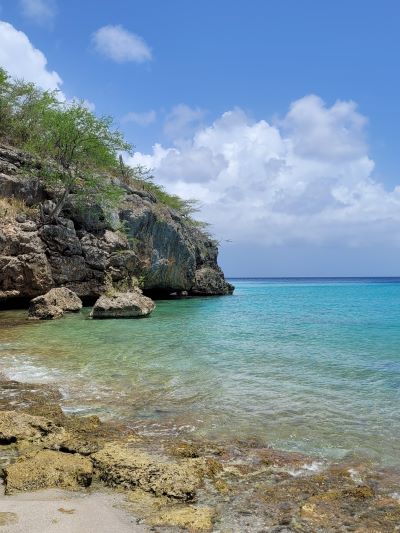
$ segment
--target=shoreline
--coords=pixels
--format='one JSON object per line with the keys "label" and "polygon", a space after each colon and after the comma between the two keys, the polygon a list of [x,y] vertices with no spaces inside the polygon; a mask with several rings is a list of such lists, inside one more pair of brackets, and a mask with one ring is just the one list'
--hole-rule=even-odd
{"label": "shoreline", "polygon": [[[0,501],[1,512],[22,493],[41,496],[36,490],[75,490],[72,494],[116,494],[126,502],[126,510],[144,526],[160,528],[164,531],[261,531],[282,531],[283,526],[288,531],[353,531],[356,523],[359,531],[393,531],[400,522],[400,470],[383,468],[349,459],[341,462],[325,461],[299,453],[282,451],[260,446],[255,442],[222,444],[194,439],[167,437],[156,439],[140,435],[121,424],[101,421],[95,416],[85,417],[64,414],[59,404],[60,392],[52,386],[23,383],[3,379],[0,383],[0,425],[2,465],[5,469],[5,490],[13,499],[6,495]],[[52,471],[56,463],[57,476]]]}

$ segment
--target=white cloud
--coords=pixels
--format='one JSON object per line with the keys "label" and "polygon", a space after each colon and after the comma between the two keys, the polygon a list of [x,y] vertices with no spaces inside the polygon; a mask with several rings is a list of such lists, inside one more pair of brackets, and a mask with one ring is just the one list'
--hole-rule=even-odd
{"label": "white cloud", "polygon": [[205,111],[199,108],[192,108],[184,104],[179,104],[173,108],[169,114],[167,115],[164,127],[164,131],[168,138],[177,141],[193,133],[198,127],[205,115]]}
{"label": "white cloud", "polygon": [[96,50],[105,56],[119,63],[132,61],[139,63],[151,60],[152,56],[150,48],[141,37],[124,29],[121,25],[107,25],[99,29],[93,34],[92,39]]}
{"label": "white cloud", "polygon": [[57,72],[49,70],[47,66],[47,60],[44,54],[33,46],[26,34],[16,29],[10,24],[0,20],[0,66],[4,68],[12,77],[21,78],[35,83],[46,90],[50,90],[59,89],[62,83],[61,79]]}
{"label": "white cloud", "polygon": [[151,111],[138,113],[139,112],[130,112],[125,115],[121,120],[126,123],[131,122],[137,124],[141,126],[148,126],[156,121],[156,112],[153,110],[149,110]]}
{"label": "white cloud", "polygon": [[56,9],[55,0],[20,0],[22,11],[25,16],[35,22],[41,25],[45,25],[51,22],[55,15]]}
{"label": "white cloud", "polygon": [[373,178],[374,162],[369,156],[365,138],[366,119],[358,112],[354,103],[339,101],[329,108],[319,97],[310,95],[294,102],[283,119],[272,124],[264,120],[253,121],[241,109],[234,109],[225,113],[210,126],[200,128],[187,140],[169,148],[156,144],[151,154],[136,153],[130,162],[145,165],[153,169],[160,182],[172,192],[187,198],[197,197],[203,205],[201,217],[212,223],[216,236],[221,239],[231,239],[235,242],[254,242],[266,244],[289,244],[295,242],[326,243],[339,243],[351,246],[379,243],[400,244],[400,185],[390,192]]}

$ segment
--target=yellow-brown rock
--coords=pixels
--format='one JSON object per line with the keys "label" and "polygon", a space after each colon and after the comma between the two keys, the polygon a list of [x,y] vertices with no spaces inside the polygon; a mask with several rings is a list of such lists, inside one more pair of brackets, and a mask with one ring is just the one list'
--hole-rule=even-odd
{"label": "yellow-brown rock", "polygon": [[48,450],[42,450],[22,457],[15,462],[4,469],[4,473],[6,489],[7,494],[19,491],[28,491],[49,488],[58,488],[76,490],[82,487],[86,487],[90,485],[92,481],[93,471],[93,466],[90,460],[78,454],[71,454]]}
{"label": "yellow-brown rock", "polygon": [[158,495],[162,495],[183,500],[192,500],[202,480],[202,472],[195,460],[169,461],[162,457],[151,455],[137,448],[131,447],[127,444],[110,443],[91,457],[101,480],[110,486],[121,486],[128,489],[140,488]]}

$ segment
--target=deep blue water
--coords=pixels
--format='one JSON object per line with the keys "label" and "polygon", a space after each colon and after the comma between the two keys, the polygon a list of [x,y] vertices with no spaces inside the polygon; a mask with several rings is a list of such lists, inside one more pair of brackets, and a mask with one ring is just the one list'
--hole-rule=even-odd
{"label": "deep blue water", "polygon": [[309,452],[335,458],[356,454],[393,464],[400,464],[400,278],[297,278],[232,280],[236,287],[235,295],[221,298],[194,298],[157,302],[157,309],[149,319],[99,321],[87,320],[87,311],[55,322],[35,323],[24,321],[23,311],[2,312],[0,319],[19,324],[0,331],[0,367],[13,378],[61,383],[67,409],[98,413],[102,416],[120,417],[144,431],[159,433],[191,431],[199,436],[221,439],[254,439],[282,448]]}

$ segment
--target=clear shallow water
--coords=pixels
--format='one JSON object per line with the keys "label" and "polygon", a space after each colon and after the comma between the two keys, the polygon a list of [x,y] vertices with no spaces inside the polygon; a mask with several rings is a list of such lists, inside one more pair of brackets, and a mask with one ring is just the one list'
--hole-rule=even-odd
{"label": "clear shallow water", "polygon": [[28,381],[51,382],[61,385],[67,409],[123,419],[145,432],[162,434],[190,432],[205,438],[256,440],[280,448],[320,454],[327,457],[340,458],[348,454],[362,455],[390,464],[400,464],[400,279],[381,280],[234,280],[236,290],[233,296],[218,298],[199,298],[157,302],[157,308],[151,318],[140,320],[87,320],[88,309],[59,321],[40,323],[25,320],[26,313],[22,311],[0,312],[0,369],[11,378]]}

